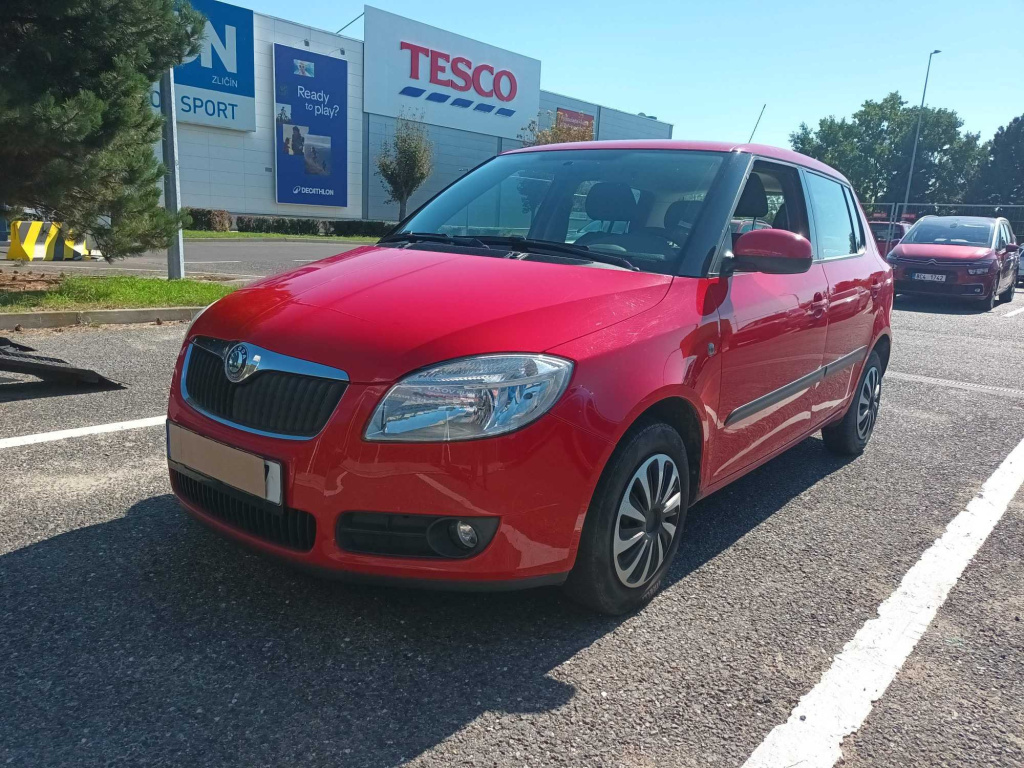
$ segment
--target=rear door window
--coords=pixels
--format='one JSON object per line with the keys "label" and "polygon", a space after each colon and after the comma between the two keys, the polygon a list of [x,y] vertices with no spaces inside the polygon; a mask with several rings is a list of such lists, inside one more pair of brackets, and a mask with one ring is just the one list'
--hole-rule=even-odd
{"label": "rear door window", "polygon": [[853,252],[858,253],[864,249],[865,245],[865,239],[859,209],[852,191],[849,187],[843,186],[843,190],[845,194],[852,225],[855,240]]}
{"label": "rear door window", "polygon": [[810,172],[806,174],[808,191],[813,212],[818,250],[818,258],[825,259],[840,257],[858,253],[863,243],[863,237],[860,233],[859,216],[856,229],[844,186],[831,179]]}

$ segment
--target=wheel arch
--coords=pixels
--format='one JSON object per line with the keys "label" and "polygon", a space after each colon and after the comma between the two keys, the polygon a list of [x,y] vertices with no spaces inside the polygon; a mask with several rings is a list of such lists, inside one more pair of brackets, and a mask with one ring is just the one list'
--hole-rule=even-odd
{"label": "wheel arch", "polygon": [[887,369],[891,353],[891,336],[884,332],[875,342],[872,351],[875,351],[878,355],[882,365],[883,375]]}
{"label": "wheel arch", "polygon": [[704,429],[696,407],[686,398],[679,396],[670,396],[659,400],[650,405],[634,419],[619,442],[627,435],[646,424],[654,422],[663,422],[672,427],[682,438],[687,456],[689,483],[689,505],[695,501],[699,493],[702,461],[704,449]]}

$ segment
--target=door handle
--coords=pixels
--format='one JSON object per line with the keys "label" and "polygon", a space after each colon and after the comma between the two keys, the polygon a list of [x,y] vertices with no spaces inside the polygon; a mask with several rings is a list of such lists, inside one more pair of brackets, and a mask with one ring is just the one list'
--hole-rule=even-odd
{"label": "door handle", "polygon": [[812,315],[817,318],[821,317],[827,309],[829,305],[829,299],[821,292],[816,292],[810,305]]}

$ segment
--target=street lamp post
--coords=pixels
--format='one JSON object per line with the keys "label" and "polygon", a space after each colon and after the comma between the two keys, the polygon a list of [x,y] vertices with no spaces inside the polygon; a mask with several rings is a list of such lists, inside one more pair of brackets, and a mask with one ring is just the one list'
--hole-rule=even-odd
{"label": "street lamp post", "polygon": [[921,128],[923,113],[932,57],[937,54],[942,52],[937,49],[931,52],[929,56],[918,119],[914,143],[912,152],[911,161],[903,206],[902,215],[905,216],[908,207],[917,149]]}

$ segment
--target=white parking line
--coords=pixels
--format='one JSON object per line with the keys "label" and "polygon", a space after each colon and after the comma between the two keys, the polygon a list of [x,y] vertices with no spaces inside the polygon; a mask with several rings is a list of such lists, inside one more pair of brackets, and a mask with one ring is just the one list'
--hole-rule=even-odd
{"label": "white parking line", "polygon": [[837,657],[816,686],[798,702],[787,722],[775,727],[744,764],[744,768],[780,768],[787,765],[803,768],[829,768],[842,758],[842,740],[858,730],[899,671],[965,569],[999,521],[1024,480],[1024,441],[1020,442],[986,482],[977,496],[949,523],[944,533],[905,575],[898,589],[878,607],[878,617],[867,621]]}
{"label": "white parking line", "polygon": [[187,260],[185,264],[229,264],[244,263],[240,260],[212,260],[208,261],[196,260]]}
{"label": "white parking line", "polygon": [[1012,311],[1002,316],[1006,318],[1015,316],[1024,313],[1024,307],[1020,308]]}
{"label": "white parking line", "polygon": [[166,416],[161,416],[73,429],[55,431],[9,438],[0,439],[0,449],[48,442],[89,435],[122,431],[160,425],[166,421]]}

